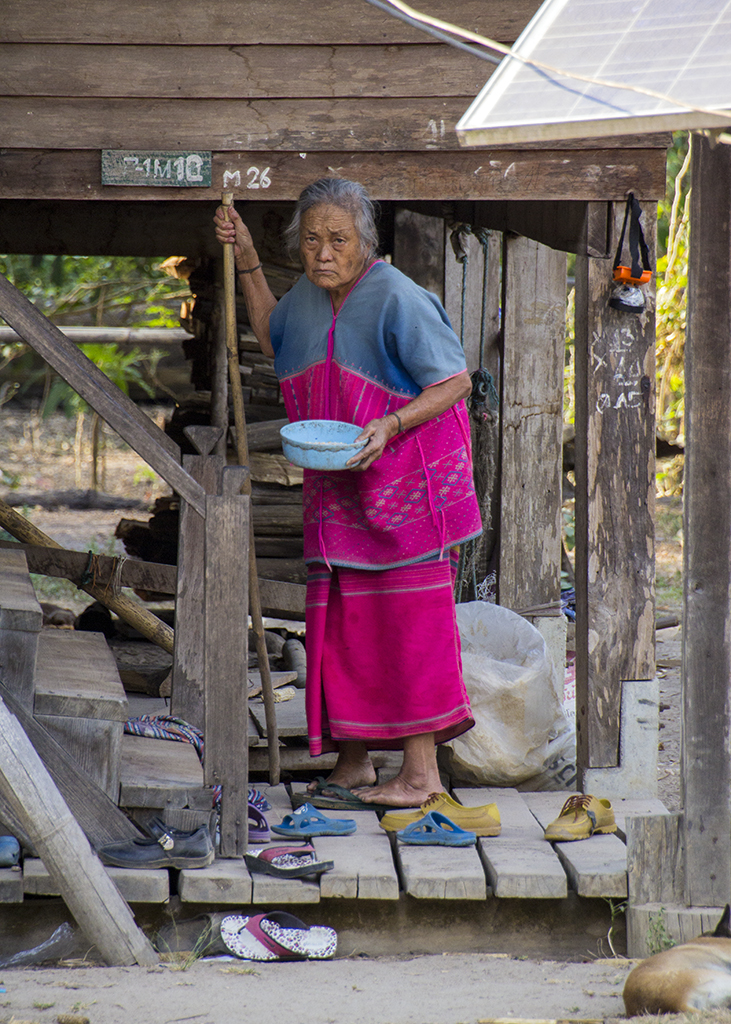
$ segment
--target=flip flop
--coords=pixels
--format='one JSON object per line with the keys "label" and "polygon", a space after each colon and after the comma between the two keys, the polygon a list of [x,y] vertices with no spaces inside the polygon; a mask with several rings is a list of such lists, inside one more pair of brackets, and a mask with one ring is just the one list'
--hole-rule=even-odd
{"label": "flip flop", "polygon": [[402,830],[396,833],[397,837],[401,842],[412,845],[441,845],[455,847],[469,846],[476,844],[476,836],[474,832],[465,831],[457,826],[444,815],[438,812],[431,812],[420,820],[412,823]]}
{"label": "flip flop", "polygon": [[299,847],[284,846],[272,847],[262,850],[247,852],[244,858],[250,872],[269,874],[276,877],[289,878],[297,878],[320,874],[333,868],[333,861],[317,861],[315,851],[311,845],[304,845]]}
{"label": "flip flop", "polygon": [[279,835],[309,838],[319,836],[349,835],[355,832],[357,827],[355,821],[348,819],[329,819],[321,814],[309,803],[305,803],[291,814],[286,815],[279,826],[272,826],[271,831]]}
{"label": "flip flop", "polygon": [[274,911],[250,917],[235,915],[224,917],[220,927],[221,938],[230,952],[242,959],[261,961],[277,961],[321,959],[329,959],[334,956],[337,944],[337,934],[333,929],[320,926],[308,926],[288,912]]}
{"label": "flip flop", "polygon": [[314,807],[322,809],[355,811],[353,810],[385,811],[394,810],[393,805],[388,805],[375,802],[371,803],[364,800],[345,787],[329,782],[323,777],[319,777],[315,780],[317,788],[312,792],[306,792],[292,795],[291,801],[294,808],[310,803]]}
{"label": "flip flop", "polygon": [[248,805],[248,838],[250,843],[257,844],[261,844],[269,842],[270,838],[270,827],[262,811],[253,803],[249,800]]}

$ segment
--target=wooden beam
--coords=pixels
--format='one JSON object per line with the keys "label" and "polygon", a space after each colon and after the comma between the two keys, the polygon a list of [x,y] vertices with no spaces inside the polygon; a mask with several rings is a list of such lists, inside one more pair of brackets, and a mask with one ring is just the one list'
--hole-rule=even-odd
{"label": "wooden beam", "polygon": [[[156,616],[122,593],[117,593],[115,589],[97,585],[92,581],[78,586],[139,631],[142,635],[171,653],[173,649],[173,630]],[[32,524],[0,500],[0,525],[11,534],[26,542],[43,546],[53,546],[53,541]]]}
{"label": "wooden beam", "polygon": [[[299,620],[304,618],[306,585],[279,578],[278,573],[301,574],[301,562],[293,566],[285,559],[258,559],[258,567],[266,576],[259,576],[259,585],[264,613],[269,616],[292,617]],[[0,548],[25,551],[30,572],[78,581],[89,562],[88,553],[0,540]],[[177,567],[160,563],[149,563],[134,559],[125,559],[121,567],[121,586],[163,594],[176,593]],[[115,558],[98,554],[99,580],[101,587],[105,587],[115,569]]]}
{"label": "wooden beam", "polygon": [[[29,572],[79,581],[89,565],[89,553],[52,547],[47,547],[0,540],[0,548],[23,550],[27,556]],[[152,592],[171,594],[175,592],[176,566],[166,564],[146,562],[131,558],[121,560],[120,575],[120,586]],[[95,566],[97,579],[101,586],[108,585],[121,559],[104,555],[95,555]]]}
{"label": "wooden beam", "polygon": [[731,367],[729,361],[729,338],[731,334],[731,244],[729,240],[729,198],[731,194],[731,150],[722,144],[712,149],[708,140],[693,135],[690,259],[688,277],[688,325],[686,339],[686,437],[684,514],[683,744],[681,766],[684,798],[683,839],[686,868],[685,902],[692,906],[724,905],[731,883],[731,712],[728,704],[731,681],[731,456],[728,440],[731,433]]}
{"label": "wooden beam", "polygon": [[[658,199],[664,187],[665,150],[616,150],[492,152],[488,161],[482,152],[311,153],[303,160],[298,154],[249,151],[214,154],[211,189],[182,189],[103,186],[100,181],[100,160],[98,152],[17,150],[0,151],[0,200],[84,200],[105,200],[113,201],[105,215],[100,207],[85,215],[94,219],[103,215],[115,222],[105,238],[106,251],[137,251],[162,256],[178,230],[177,246],[190,254],[215,254],[208,209],[196,215],[181,233],[168,219],[182,216],[180,209],[148,209],[163,203],[192,205],[191,198],[214,203],[224,181],[237,188],[237,201],[294,201],[304,186],[319,177],[334,173],[363,182],[375,200],[443,201],[452,198],[475,201],[511,201],[483,222],[470,217],[470,222],[500,230],[516,229],[547,244],[555,239],[555,247],[574,251],[577,219],[566,220],[565,204],[580,201],[622,199],[631,185],[641,198]],[[23,205],[16,210],[4,201],[1,240],[6,249],[20,244]],[[509,204],[537,200],[564,204],[552,217],[524,218]],[[126,212],[114,206],[120,200],[144,203],[127,248],[123,248]],[[94,240],[80,235],[71,252],[102,252]],[[249,188],[255,181],[250,167],[260,176],[265,169],[270,183],[266,190]],[[155,223],[144,224],[146,216],[158,219],[170,242],[157,240]],[[73,207],[58,209],[45,205],[46,217],[73,214]],[[38,252],[53,249],[52,234],[42,250],[29,234]]]}
{"label": "wooden beam", "polygon": [[95,945],[108,965],[156,965],[159,959],[149,941],[135,924],[132,913],[90,847],[88,841],[17,719],[0,699],[0,793],[17,815],[63,898],[88,940]]}
{"label": "wooden beam", "polygon": [[[642,315],[614,310],[607,305],[612,289],[612,262],[579,255],[576,264],[576,448],[577,739],[579,769],[617,766],[622,681],[654,678],[654,657],[655,353],[654,285],[644,285],[647,307]],[[643,230],[654,262],[655,204],[643,204]],[[587,236],[603,229],[606,218],[605,204],[589,204]],[[614,238],[619,237],[625,204],[617,204],[613,212]]]}
{"label": "wooden beam", "polygon": [[[161,19],[157,0],[132,0],[111,6],[104,18],[90,20],[87,0],[71,0],[65,5],[63,18],[58,18],[58,9],[47,0],[37,0],[32,6],[21,0],[5,0],[0,28],[0,39],[9,42],[55,42],[147,45],[152,40],[161,39],[167,45],[216,45],[291,44],[314,43],[322,45],[423,43],[425,36],[423,32],[371,6],[345,7],[340,0],[320,0],[315,16],[308,6],[286,0],[268,0],[267,5],[252,5],[246,0],[234,0],[223,9],[205,10],[192,0],[182,0]],[[539,7],[538,0],[490,0],[460,0],[460,23],[501,42],[513,42]],[[449,21],[455,12],[453,0],[430,0],[429,14]]]}
{"label": "wooden beam", "polygon": [[[455,128],[472,96],[468,92],[461,96],[391,97],[387,93],[379,99],[369,99],[367,103],[353,98],[220,99],[81,97],[74,98],[5,96],[0,113],[0,128],[4,137],[13,139],[13,148],[160,150],[161,125],[176,126],[166,137],[167,149],[195,149],[238,152],[282,150],[293,153],[323,151],[347,152],[444,151],[461,152]],[[580,140],[577,145],[561,144],[561,150],[578,152],[622,148],[622,141],[615,138],[603,143],[596,139]],[[556,151],[555,143],[538,143],[518,149],[476,150],[488,165],[493,152]],[[656,148],[659,142],[645,136],[640,148]],[[635,160],[634,175],[642,176],[641,162]],[[604,173],[595,167],[592,179]],[[517,175],[510,171],[507,184]],[[221,183],[215,183],[212,190],[221,189]]]}
{"label": "wooden beam", "polygon": [[17,289],[4,276],[0,274],[0,313],[14,329],[126,442],[179,493],[204,515],[204,492],[180,466],[180,452],[178,446],[118,388],[53,324]]}
{"label": "wooden beam", "polygon": [[17,700],[0,682],[0,697],[10,712],[15,716],[55,782],[68,806],[94,848],[136,837],[140,834],[130,820],[88,776],[75,760]]}
{"label": "wooden beam", "polygon": [[[304,98],[341,97],[382,98],[386,82],[389,96],[434,96],[434,82],[439,81],[439,95],[476,96],[496,66],[423,35],[424,42],[401,47],[348,45],[336,47],[293,45],[234,46],[168,45],[117,46],[78,44],[0,44],[0,65],[3,69],[0,95],[7,96],[109,97],[179,98],[181,94],[181,68],[185,68],[184,95],[189,98]],[[428,65],[429,76],[417,73]]]}
{"label": "wooden beam", "polygon": [[501,492],[498,603],[515,610],[542,605],[558,606],[560,597],[561,526],[561,463],[566,280],[566,256],[528,239],[510,236],[504,242],[503,273],[504,314],[501,419]]}

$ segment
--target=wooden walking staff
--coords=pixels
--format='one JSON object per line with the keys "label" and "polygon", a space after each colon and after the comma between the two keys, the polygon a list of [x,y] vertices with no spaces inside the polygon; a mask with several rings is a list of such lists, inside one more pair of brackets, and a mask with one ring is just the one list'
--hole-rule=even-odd
{"label": "wooden walking staff", "polygon": [[[250,520],[249,545],[249,605],[261,679],[268,743],[270,782],[273,786],[279,783],[280,773],[279,743],[272,685],[262,617],[254,541],[253,515]],[[249,457],[243,395],[239,365],[238,340],[236,313],[234,244],[225,244],[224,249],[224,282],[225,332],[228,355],[229,377],[233,404],[238,463],[242,466],[248,466]],[[229,208],[233,202],[233,192],[223,192],[222,205]],[[252,495],[251,479],[249,474],[243,488],[243,493]]]}

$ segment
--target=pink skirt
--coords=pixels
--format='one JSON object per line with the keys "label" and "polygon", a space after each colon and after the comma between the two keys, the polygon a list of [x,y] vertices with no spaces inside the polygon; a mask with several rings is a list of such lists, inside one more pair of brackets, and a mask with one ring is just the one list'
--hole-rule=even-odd
{"label": "pink skirt", "polygon": [[336,749],[339,740],[362,740],[369,749],[402,749],[405,736],[434,732],[436,742],[446,742],[472,727],[474,722],[462,676],[460,646],[453,599],[453,572],[448,558],[386,570],[361,570],[335,566],[330,572],[321,562],[309,565],[306,622],[307,666],[306,703],[310,754],[314,756]]}

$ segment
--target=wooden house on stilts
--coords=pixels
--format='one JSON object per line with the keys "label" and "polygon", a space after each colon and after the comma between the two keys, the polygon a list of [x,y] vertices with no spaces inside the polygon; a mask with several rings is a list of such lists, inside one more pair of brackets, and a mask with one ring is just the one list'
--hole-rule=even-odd
{"label": "wooden house on stilts", "polygon": [[[623,318],[608,308],[612,263],[628,191],[642,202],[646,238],[653,240],[657,201],[664,195],[666,134],[490,149],[461,150],[453,127],[485,80],[490,67],[357,0],[309,5],[286,0],[201,5],[185,0],[164,9],[146,0],[115,4],[7,0],[0,26],[0,252],[182,256],[200,264],[219,260],[211,216],[227,189],[249,222],[275,289],[294,279],[280,236],[293,202],[306,184],[324,175],[358,179],[379,203],[382,250],[399,268],[439,295],[464,342],[469,368],[489,370],[500,398],[490,472],[494,483],[477,585],[495,568],[497,601],[533,620],[563,663],[566,625],[560,613],[563,400],[567,253],[576,255],[576,427],[577,789],[655,806],[658,695],[654,662],[654,314],[651,288],[644,316]],[[167,481],[184,503],[177,584],[181,607],[176,635],[197,617],[193,642],[176,636],[172,711],[206,730],[205,786],[223,784],[222,850],[239,872],[244,844],[247,707],[235,694],[235,664],[246,665],[246,615],[232,621],[225,587],[246,593],[246,569],[231,540],[246,530],[251,507],[220,448],[201,439],[197,456],[186,455],[94,375],[8,284],[0,281],[0,313]],[[462,0],[459,23],[506,44],[514,40],[538,7],[536,0]],[[622,897],[627,894],[624,861],[611,891],[577,882],[581,870],[563,866],[556,896],[573,889],[581,895]],[[501,887],[501,868],[482,868],[482,888],[454,898],[546,895],[531,888]],[[282,581],[262,596],[265,607],[303,601],[297,585]],[[226,886],[214,877],[206,889],[187,879],[193,902],[226,901]],[[215,388],[211,423],[228,428],[225,380]],[[526,809],[516,795],[518,838],[529,846],[537,840],[521,816]],[[29,664],[19,701],[31,715],[35,682]],[[429,14],[455,19],[454,4],[429,0]],[[224,547],[204,543],[208,530],[229,538]],[[232,890],[245,903],[244,880]],[[0,608],[9,591],[1,577]],[[232,689],[211,684],[226,676]]]}

